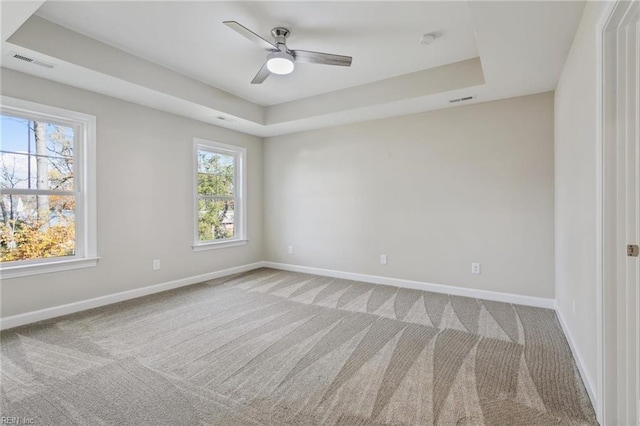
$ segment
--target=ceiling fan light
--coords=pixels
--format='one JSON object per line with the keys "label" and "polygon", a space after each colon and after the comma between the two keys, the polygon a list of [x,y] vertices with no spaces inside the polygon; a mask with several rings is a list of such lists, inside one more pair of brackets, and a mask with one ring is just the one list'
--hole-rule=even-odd
{"label": "ceiling fan light", "polygon": [[294,63],[293,56],[284,52],[273,52],[267,56],[267,69],[272,73],[276,74],[283,75],[291,73],[294,69]]}

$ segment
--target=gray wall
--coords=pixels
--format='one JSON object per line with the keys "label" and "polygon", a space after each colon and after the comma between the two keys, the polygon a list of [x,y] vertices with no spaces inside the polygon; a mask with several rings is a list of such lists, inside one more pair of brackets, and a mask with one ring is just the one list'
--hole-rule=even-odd
{"label": "gray wall", "polygon": [[555,178],[556,198],[555,202],[556,242],[556,291],[557,307],[564,319],[586,369],[587,381],[594,386],[597,372],[596,271],[596,191],[597,89],[596,73],[598,65],[596,46],[596,24],[605,4],[601,2],[588,2],[556,90],[555,105]]}
{"label": "gray wall", "polygon": [[[265,260],[547,298],[554,297],[553,210],[553,93],[543,94],[271,138],[264,140],[89,92],[3,69],[2,94],[96,115],[98,122],[98,253],[102,258],[96,268],[5,280],[2,284],[2,317],[106,295]],[[194,136],[247,147],[248,151],[248,205],[249,245],[196,253],[192,252],[191,144]],[[482,275],[471,275],[470,262],[482,262]],[[162,269],[153,272],[150,261],[161,258]],[[388,265],[379,265],[379,254],[388,254]],[[294,255],[287,255],[287,245],[294,246]]]}
{"label": "gray wall", "polygon": [[[97,168],[98,254],[102,258],[95,268],[3,280],[1,308],[3,317],[101,296],[256,262],[263,260],[262,199],[262,143],[261,139],[137,105],[8,70],[2,69],[1,94],[94,115],[97,119]],[[192,137],[197,137],[245,147],[248,151],[248,245],[194,253],[192,249]],[[161,259],[161,270],[152,271],[152,259]]]}
{"label": "gray wall", "polygon": [[[548,298],[554,298],[553,93],[530,96],[276,137],[266,139],[264,151],[265,250],[266,260],[308,266]],[[470,274],[471,262],[482,262],[482,275]],[[388,254],[388,265],[379,265],[380,253]],[[293,256],[286,253],[289,245],[295,247]]]}

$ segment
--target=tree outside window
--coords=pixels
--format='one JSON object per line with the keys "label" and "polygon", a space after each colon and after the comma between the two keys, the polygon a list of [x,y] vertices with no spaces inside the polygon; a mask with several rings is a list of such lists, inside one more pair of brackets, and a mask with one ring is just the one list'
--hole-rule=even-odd
{"label": "tree outside window", "polygon": [[76,195],[74,187],[74,179],[75,173],[74,162],[76,131],[74,127],[41,120],[35,120],[25,117],[1,114],[0,177],[0,207],[2,218],[0,225],[0,262],[8,262],[66,256],[76,255]]}
{"label": "tree outside window", "polygon": [[196,246],[240,240],[244,239],[243,219],[243,202],[242,173],[245,151],[241,148],[195,139],[196,177]]}

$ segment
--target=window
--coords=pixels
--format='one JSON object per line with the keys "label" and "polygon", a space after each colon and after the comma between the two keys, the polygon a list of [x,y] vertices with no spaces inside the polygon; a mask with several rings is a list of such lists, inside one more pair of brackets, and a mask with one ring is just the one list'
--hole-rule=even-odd
{"label": "window", "polygon": [[244,193],[246,150],[239,147],[217,143],[200,139],[194,139],[195,165],[195,239],[194,250],[199,250],[226,247],[234,245],[246,244],[246,234]]}
{"label": "window", "polygon": [[0,272],[2,279],[85,267],[96,266],[95,206],[95,117],[70,111],[7,97],[0,97]]}

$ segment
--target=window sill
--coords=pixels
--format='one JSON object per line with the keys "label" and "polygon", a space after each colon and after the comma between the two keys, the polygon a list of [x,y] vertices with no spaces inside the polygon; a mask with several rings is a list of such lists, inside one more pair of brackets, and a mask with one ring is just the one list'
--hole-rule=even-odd
{"label": "window sill", "polygon": [[77,269],[95,267],[100,257],[92,257],[88,258],[63,260],[47,261],[39,263],[24,265],[8,266],[0,267],[0,278],[2,280],[27,276],[72,270]]}
{"label": "window sill", "polygon": [[209,250],[224,248],[237,246],[246,245],[249,240],[245,239],[235,239],[235,240],[215,242],[205,243],[194,245],[192,247],[194,252],[204,251]]}

